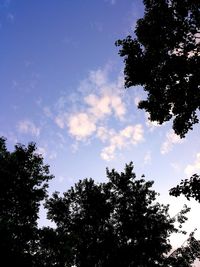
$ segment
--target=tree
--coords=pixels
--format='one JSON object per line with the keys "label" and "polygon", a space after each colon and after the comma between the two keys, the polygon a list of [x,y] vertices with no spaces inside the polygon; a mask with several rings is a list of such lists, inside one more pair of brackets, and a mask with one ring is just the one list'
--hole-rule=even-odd
{"label": "tree", "polygon": [[8,152],[4,138],[0,138],[0,244],[1,266],[33,266],[34,258],[38,236],[37,222],[40,203],[47,195],[47,183],[53,176],[49,174],[49,167],[43,164],[43,160],[41,156],[36,153],[36,148],[35,144],[31,143],[26,147],[20,144],[17,144],[13,152]]}
{"label": "tree", "polygon": [[123,40],[117,40],[116,45],[121,47],[119,53],[124,59],[125,66],[124,70],[125,80],[125,87],[129,87],[139,85],[143,86],[144,90],[147,94],[147,99],[140,101],[138,107],[148,112],[150,120],[155,121],[161,124],[173,118],[173,128],[175,133],[183,137],[192,128],[194,124],[199,122],[197,113],[200,108],[200,6],[200,0],[143,0],[145,8],[144,17],[137,21],[135,32],[135,38],[129,36]]}
{"label": "tree", "polygon": [[[107,171],[108,183],[95,184],[92,179],[86,179],[77,183],[62,196],[55,192],[52,197],[47,200],[46,207],[48,210],[48,218],[57,224],[56,230],[62,237],[62,247],[64,248],[58,258],[61,260],[65,258],[65,263],[59,264],[59,260],[55,266],[67,266],[88,267],[129,266],[147,267],[160,266],[174,266],[168,264],[167,254],[170,250],[171,246],[168,239],[171,234],[180,231],[174,225],[176,218],[171,218],[168,213],[169,206],[162,205],[156,202],[157,193],[151,189],[153,182],[142,179],[137,180],[133,170],[133,165],[131,163],[125,167],[125,171],[119,174],[116,170]],[[187,219],[185,215],[187,209],[182,211],[177,218],[181,225]]]}
{"label": "tree", "polygon": [[[177,197],[181,195],[182,193],[189,201],[192,197],[193,198],[200,203],[200,176],[196,174],[194,174],[189,178],[191,179],[187,179],[181,180],[180,184],[170,190],[170,195]],[[195,233],[191,233],[189,238],[187,241],[188,245],[186,247],[180,248],[175,252],[173,261],[174,261],[175,258],[177,262],[177,267],[180,266],[187,266],[185,267],[189,266],[185,264],[188,262],[192,262],[191,263],[195,260],[193,259],[199,259],[200,261],[200,241],[195,239],[194,234]],[[182,256],[185,255],[185,257]]]}
{"label": "tree", "polygon": [[195,239],[194,236],[194,232],[192,232],[189,237],[184,243],[186,243],[184,246],[184,244],[174,251],[167,257],[167,261],[165,262],[169,265],[167,266],[180,267],[188,267],[193,266],[193,264],[196,259],[200,259],[200,242]]}
{"label": "tree", "polygon": [[[183,209],[176,217],[170,218],[168,211],[169,207],[156,202],[157,193],[152,189],[153,181],[144,181],[144,177],[138,180],[133,171],[133,163],[126,165],[124,172],[120,173],[114,170],[107,170],[108,182],[97,184],[91,178],[82,180],[77,183],[61,196],[56,192],[48,199],[47,194],[47,183],[52,177],[49,173],[49,166],[44,165],[42,157],[36,153],[36,146],[32,142],[26,147],[20,144],[16,145],[13,153],[7,150],[5,139],[0,137],[0,246],[1,266],[44,267],[95,267],[125,266],[152,267],[176,267],[180,266],[190,267],[195,258],[199,256],[199,242],[194,239],[192,234],[188,240],[188,245],[167,256],[171,248],[169,238],[172,233],[182,232],[181,227],[187,219],[186,215],[188,208]],[[48,218],[56,224],[56,228],[44,227],[40,230],[37,226],[38,213],[40,202],[45,199],[45,206],[48,210]],[[174,226],[175,221],[179,222],[179,227]],[[185,253],[187,257],[182,258]]]}
{"label": "tree", "polygon": [[192,199],[193,197],[196,201],[200,202],[200,176],[196,174],[193,174],[190,179],[181,180],[181,181],[180,185],[178,185],[170,190],[170,195],[172,195],[176,197],[181,195],[182,193],[189,201],[191,197]]}

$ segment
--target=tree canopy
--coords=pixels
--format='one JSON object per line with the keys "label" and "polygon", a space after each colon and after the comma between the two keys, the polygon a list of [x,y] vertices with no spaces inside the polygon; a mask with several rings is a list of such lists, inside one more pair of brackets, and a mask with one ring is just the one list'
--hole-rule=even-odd
{"label": "tree canopy", "polygon": [[176,196],[176,197],[181,195],[182,193],[189,201],[191,197],[192,198],[193,198],[200,203],[200,176],[197,174],[195,174],[191,176],[190,179],[187,179],[181,180],[181,183],[175,187],[170,190],[170,195]]}
{"label": "tree canopy", "polygon": [[33,262],[35,247],[38,233],[37,230],[37,224],[40,202],[46,197],[48,184],[47,183],[53,176],[49,175],[49,170],[47,165],[44,165],[42,157],[35,153],[36,152],[36,148],[35,144],[31,143],[26,147],[17,143],[13,152],[9,152],[7,149],[4,138],[0,138],[0,246],[1,262],[5,264],[5,266],[32,266]]}
{"label": "tree canopy", "polygon": [[[152,189],[153,181],[147,181],[142,177],[138,180],[133,170],[133,163],[127,164],[124,171],[120,173],[115,170],[107,171],[107,182],[97,184],[92,178],[81,180],[61,195],[56,191],[51,197],[47,196],[48,181],[54,176],[49,174],[49,167],[43,163],[43,158],[37,154],[35,144],[31,143],[26,147],[20,144],[16,145],[14,151],[8,152],[4,138],[0,138],[0,244],[1,266],[46,267],[95,267],[108,267],[112,266],[119,267],[128,267],[132,266],[145,267],[191,267],[195,259],[200,257],[200,244],[191,234],[186,245],[171,253],[172,247],[169,240],[171,234],[182,232],[182,225],[187,219],[186,213],[190,210],[186,207],[175,217],[169,216],[169,205],[160,204],[157,200],[157,193]],[[38,228],[37,224],[39,207],[43,199],[47,210],[48,219],[54,222],[56,226],[54,228],[48,227]]]}
{"label": "tree canopy", "polygon": [[[107,171],[108,183],[95,184],[93,179],[86,179],[79,182],[61,196],[56,192],[46,203],[46,207],[48,210],[48,218],[57,224],[56,232],[62,237],[62,244],[65,249],[60,255],[60,259],[66,259],[65,266],[97,266],[101,267],[116,266],[152,266],[176,266],[178,259],[177,255],[169,258],[166,256],[169,252],[171,248],[169,240],[170,235],[179,231],[174,225],[176,218],[170,218],[168,211],[169,207],[156,202],[157,193],[152,188],[153,182],[142,179],[137,180],[133,170],[133,163],[126,165],[124,172],[120,173],[114,170]],[[178,220],[181,224],[187,219],[185,214],[188,210],[187,208],[179,213]]]}
{"label": "tree canopy", "polygon": [[119,53],[124,59],[125,66],[124,70],[125,80],[125,87],[129,87],[139,85],[143,86],[144,90],[147,94],[147,99],[140,101],[138,107],[148,112],[150,120],[155,121],[161,124],[173,118],[173,128],[176,134],[182,137],[192,128],[194,124],[199,122],[198,116],[198,112],[200,108],[200,0],[143,0],[145,9],[143,18],[137,21],[134,37],[129,36],[123,40],[117,40],[116,45],[121,47]]}

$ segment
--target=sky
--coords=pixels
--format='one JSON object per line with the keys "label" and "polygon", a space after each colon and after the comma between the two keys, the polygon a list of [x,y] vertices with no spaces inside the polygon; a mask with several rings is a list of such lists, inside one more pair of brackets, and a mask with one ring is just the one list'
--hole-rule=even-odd
{"label": "sky", "polygon": [[[31,0],[0,0],[0,84],[1,88],[0,109],[0,136],[7,137],[7,146],[11,151],[16,143],[21,143],[26,145],[31,141],[36,143],[38,153],[42,154],[45,162],[49,164],[51,173],[56,177],[50,182],[49,193],[56,191],[64,192],[78,180],[91,177],[97,182],[106,181],[106,167],[122,172],[126,163],[133,162],[135,171],[138,178],[145,174],[146,179],[155,181],[153,188],[160,193],[159,201],[171,204],[170,211],[174,216],[186,202],[192,209],[185,229],[192,232],[198,225],[199,205],[193,200],[188,203],[184,197],[177,198],[169,197],[169,189],[176,185],[183,179],[188,178],[194,173],[198,173],[200,169],[200,149],[199,134],[200,126],[196,125],[193,130],[188,133],[185,139],[181,139],[173,133],[171,121],[161,126],[148,120],[148,114],[136,107],[140,99],[146,99],[142,87],[124,89],[123,70],[123,60],[118,54],[119,48],[115,46],[115,41],[124,38],[128,35],[134,36],[134,29],[137,19],[143,15],[143,5],[141,0]],[[47,224],[44,211],[41,211],[40,225]],[[173,242],[180,244],[187,238],[175,236]]]}

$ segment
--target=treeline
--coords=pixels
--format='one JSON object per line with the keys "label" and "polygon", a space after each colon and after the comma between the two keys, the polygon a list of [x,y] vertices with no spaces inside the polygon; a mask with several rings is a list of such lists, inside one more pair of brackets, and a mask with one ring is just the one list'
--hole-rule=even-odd
{"label": "treeline", "polygon": [[[1,266],[44,267],[42,266],[70,267],[75,266],[86,267],[124,267],[134,266],[147,267],[160,266],[187,267],[191,266],[195,259],[200,258],[200,242],[194,238],[193,233],[190,234],[186,245],[171,253],[172,247],[169,241],[170,234],[182,232],[182,225],[187,219],[188,208],[184,207],[177,216],[171,217],[168,211],[169,205],[160,204],[157,200],[157,193],[152,189],[153,181],[146,181],[144,176],[137,180],[132,163],[126,165],[124,172],[119,173],[114,170],[107,170],[108,181],[104,183],[96,183],[92,178],[81,180],[61,195],[57,191],[51,196],[47,196],[48,183],[53,177],[49,172],[49,166],[44,164],[42,156],[36,153],[36,145],[31,143],[26,147],[20,144],[16,145],[14,151],[8,152],[4,138],[0,138],[0,242]],[[170,192],[176,196],[182,193],[189,197],[194,197],[199,200],[200,190],[195,190],[200,184],[199,176],[195,175],[188,181],[184,181]],[[46,227],[38,228],[37,224],[39,208],[41,201],[45,202],[44,206],[47,210],[48,219],[57,224],[55,228]]]}

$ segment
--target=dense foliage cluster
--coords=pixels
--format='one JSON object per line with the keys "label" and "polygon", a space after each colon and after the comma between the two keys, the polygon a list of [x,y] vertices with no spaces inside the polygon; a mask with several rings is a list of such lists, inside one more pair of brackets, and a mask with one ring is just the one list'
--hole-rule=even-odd
{"label": "dense foliage cluster", "polygon": [[124,59],[125,66],[124,70],[126,87],[141,85],[147,94],[147,100],[142,100],[139,104],[139,108],[146,110],[149,114],[150,120],[159,122],[160,124],[173,118],[173,129],[180,137],[184,137],[185,135],[192,126],[199,121],[197,114],[200,108],[200,0],[143,0],[145,8],[144,17],[137,21],[135,32],[135,37],[128,36],[126,39],[117,41],[116,44],[121,47],[119,53]]}
{"label": "dense foliage cluster", "polygon": [[35,249],[36,241],[38,237],[37,221],[40,203],[46,196],[48,184],[47,183],[53,176],[49,175],[49,171],[48,166],[44,165],[42,157],[34,153],[36,149],[35,144],[29,144],[27,148],[19,144],[15,146],[15,150],[11,152],[8,151],[5,144],[5,139],[0,138],[0,244],[1,262],[4,262],[5,266],[31,266]]}

